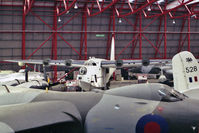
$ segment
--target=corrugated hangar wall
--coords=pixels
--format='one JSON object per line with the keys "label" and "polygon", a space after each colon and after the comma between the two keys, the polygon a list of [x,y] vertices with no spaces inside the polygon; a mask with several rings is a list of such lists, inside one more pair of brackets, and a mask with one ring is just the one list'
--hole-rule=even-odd
{"label": "corrugated hangar wall", "polygon": [[[190,51],[194,53],[197,58],[199,52],[198,41],[199,21],[193,17],[189,16],[181,18],[171,19],[168,14],[157,17],[150,18],[146,18],[143,12],[139,12],[122,18],[118,18],[116,11],[111,8],[95,16],[89,16],[82,6],[77,9],[71,8],[70,11],[60,16],[55,15],[54,1],[46,3],[42,1],[35,1],[35,5],[40,4],[44,4],[40,6],[32,6],[31,10],[25,15],[25,30],[23,30],[23,6],[12,6],[18,3],[19,5],[24,3],[20,1],[9,2],[1,1],[0,12],[0,60],[9,59],[22,59],[22,47],[23,39],[25,39],[25,59],[40,59],[53,58],[56,56],[53,56],[55,48],[53,44],[55,30],[52,30],[57,22],[57,31],[56,35],[57,43],[57,59],[84,59],[91,56],[103,58],[108,58],[110,49],[108,47],[111,41],[110,40],[112,33],[115,33],[115,37],[116,53],[116,57],[122,59],[139,59],[147,57],[148,58],[170,58],[178,52],[184,50],[189,50],[189,42],[190,44]],[[113,19],[115,24],[115,32],[113,28]],[[188,34],[188,30],[190,30],[190,34]],[[3,70],[6,68],[1,66]],[[190,29],[188,28],[190,23]],[[86,54],[86,49],[87,51],[87,57]]]}

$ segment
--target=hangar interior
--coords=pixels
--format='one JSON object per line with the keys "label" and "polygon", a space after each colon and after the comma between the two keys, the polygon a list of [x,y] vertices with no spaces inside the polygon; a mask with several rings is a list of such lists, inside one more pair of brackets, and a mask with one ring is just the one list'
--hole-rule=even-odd
{"label": "hangar interior", "polygon": [[198,39],[199,23],[199,6],[198,2],[188,5],[191,0],[181,1],[175,8],[167,9],[167,7],[174,0],[87,0],[0,0],[0,58],[1,62],[0,69],[11,69],[15,70],[19,68],[18,66],[11,63],[4,62],[5,59],[44,59],[48,58],[55,59],[79,59],[84,60],[94,56],[95,57],[109,59],[111,39],[113,35],[115,37],[116,57],[118,59],[140,59],[144,58],[157,59],[170,59],[177,53],[184,50],[191,51],[198,59],[199,55]]}

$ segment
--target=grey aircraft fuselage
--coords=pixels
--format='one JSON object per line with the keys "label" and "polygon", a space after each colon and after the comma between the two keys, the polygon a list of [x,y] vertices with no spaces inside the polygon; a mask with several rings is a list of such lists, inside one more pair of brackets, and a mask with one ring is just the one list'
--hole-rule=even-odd
{"label": "grey aircraft fuselage", "polygon": [[22,93],[9,93],[0,96],[0,131],[3,133],[15,132],[20,133],[92,133],[198,133],[199,119],[199,101],[189,98],[184,95],[173,90],[169,86],[153,83],[155,84],[146,84],[132,85],[109,90],[103,92],[99,91],[93,92],[71,92],[67,93],[55,92],[49,92],[33,90],[28,90]]}

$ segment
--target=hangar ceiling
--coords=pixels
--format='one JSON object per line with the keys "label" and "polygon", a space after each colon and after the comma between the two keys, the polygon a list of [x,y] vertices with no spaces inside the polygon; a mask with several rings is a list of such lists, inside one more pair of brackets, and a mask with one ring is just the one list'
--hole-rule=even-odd
{"label": "hangar ceiling", "polygon": [[111,36],[115,36],[116,54],[117,59],[141,59],[146,57],[156,59],[168,59],[180,51],[187,50],[193,52],[196,57],[199,57],[198,37],[199,31],[198,23],[199,13],[199,4],[198,0],[112,0],[0,0],[0,60],[7,59],[43,59],[47,58],[56,59],[86,59],[92,56],[109,59]]}

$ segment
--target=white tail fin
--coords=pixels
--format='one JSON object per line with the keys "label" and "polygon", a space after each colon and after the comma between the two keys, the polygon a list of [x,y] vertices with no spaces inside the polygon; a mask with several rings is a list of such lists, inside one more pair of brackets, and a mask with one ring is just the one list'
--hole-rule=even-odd
{"label": "white tail fin", "polygon": [[[112,34],[111,48],[110,56],[110,60],[115,60],[115,39],[113,35]],[[115,70],[117,69],[115,68],[109,68],[109,74],[106,75],[106,83],[108,83],[110,78]]]}
{"label": "white tail fin", "polygon": [[110,59],[111,60],[115,60],[115,39],[113,35],[112,37],[111,46]]}
{"label": "white tail fin", "polygon": [[196,59],[193,55],[193,54],[187,51],[183,51],[185,52],[181,52],[175,55],[172,60],[173,75],[174,79],[174,88],[179,91],[182,92],[184,92],[193,89],[199,89],[199,65]]}

